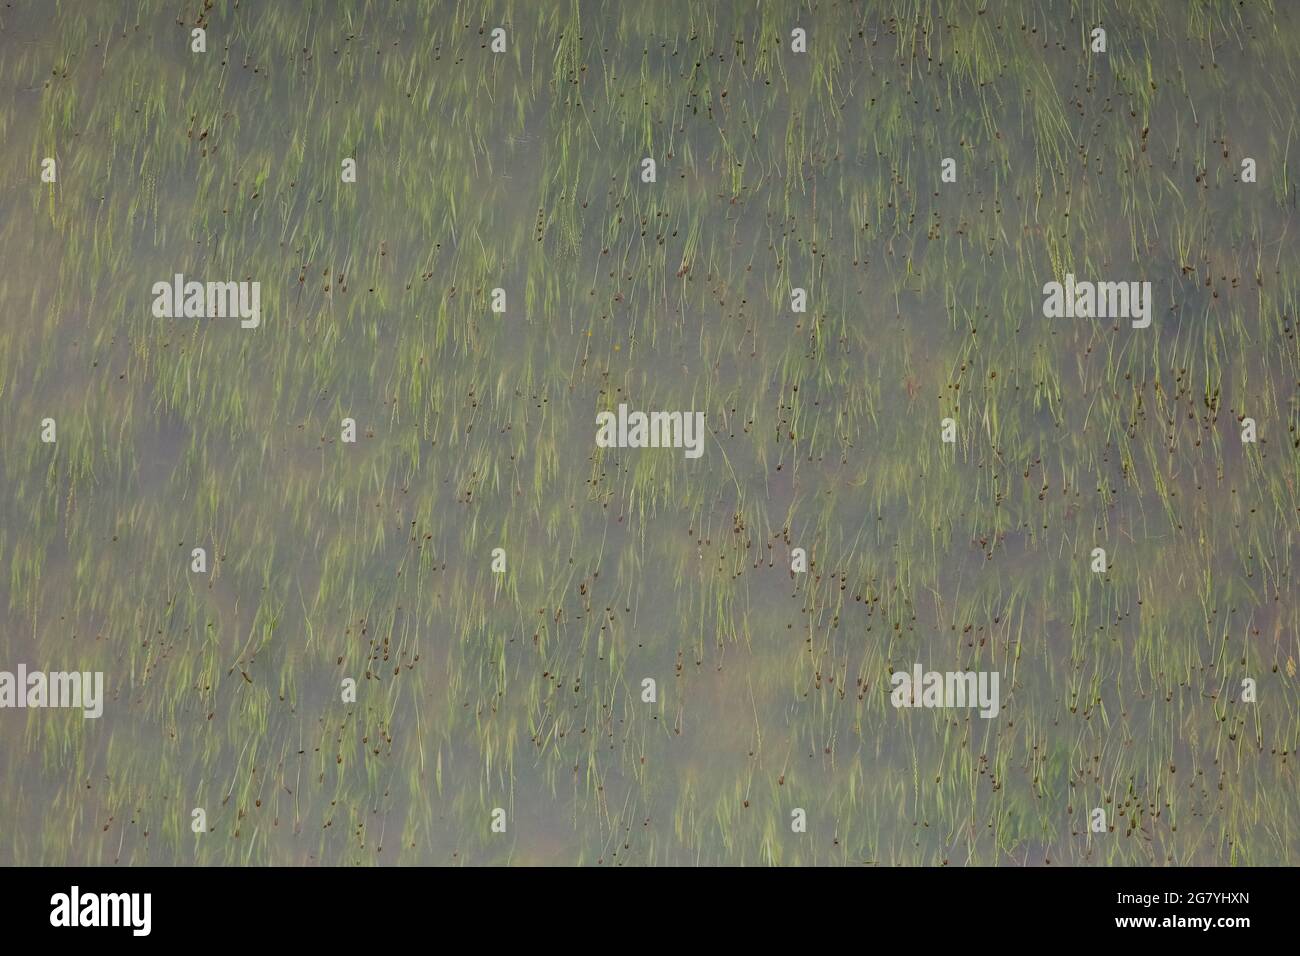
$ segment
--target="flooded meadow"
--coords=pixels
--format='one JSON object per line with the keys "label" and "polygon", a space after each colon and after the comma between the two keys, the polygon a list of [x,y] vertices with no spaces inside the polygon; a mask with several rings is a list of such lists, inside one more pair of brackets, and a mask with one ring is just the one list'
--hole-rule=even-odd
{"label": "flooded meadow", "polygon": [[[1300,8],[1284,2],[708,2],[580,0],[13,3],[0,10],[0,662],[0,865],[1296,865],[1300,851],[1300,600],[1300,344],[1297,340]],[[999,675],[990,717],[951,678],[926,700],[927,673]],[[102,674],[101,715],[69,705],[74,686],[55,673]],[[17,668],[51,674],[39,696]]]}

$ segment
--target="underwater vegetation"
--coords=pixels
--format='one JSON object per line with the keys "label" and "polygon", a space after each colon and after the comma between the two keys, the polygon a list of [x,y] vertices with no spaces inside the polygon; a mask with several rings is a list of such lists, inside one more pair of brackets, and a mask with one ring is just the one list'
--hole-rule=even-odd
{"label": "underwater vegetation", "polygon": [[[1297,191],[1300,7],[1281,2],[927,0],[619,3],[614,0],[14,2],[0,13],[0,665],[104,674],[101,717],[73,708],[0,708],[0,864],[1039,865],[1296,864],[1299,851],[1300,375]],[[998,708],[896,707],[891,676],[916,671],[998,673]],[[1045,285],[1149,282],[1149,325],[1112,312],[1044,310]],[[667,447],[596,438],[622,407],[643,411]],[[209,284],[187,312],[184,280]]]}

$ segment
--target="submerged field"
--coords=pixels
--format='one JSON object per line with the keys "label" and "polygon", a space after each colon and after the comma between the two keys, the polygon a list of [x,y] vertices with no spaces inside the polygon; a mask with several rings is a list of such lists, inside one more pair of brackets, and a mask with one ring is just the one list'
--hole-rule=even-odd
{"label": "submerged field", "polygon": [[[0,709],[0,864],[1295,864],[1300,850],[1300,601],[1300,344],[1297,340],[1300,8],[1284,2],[483,2],[18,2],[0,9],[0,667],[104,673],[103,716],[72,709]],[[618,407],[705,413],[704,453],[596,446],[596,413]],[[1000,673],[1001,711],[893,707],[890,673],[924,669]],[[1152,283],[1152,320],[1045,317],[1043,286],[1065,277]],[[173,279],[260,281],[262,319],[154,317],[152,285]]]}

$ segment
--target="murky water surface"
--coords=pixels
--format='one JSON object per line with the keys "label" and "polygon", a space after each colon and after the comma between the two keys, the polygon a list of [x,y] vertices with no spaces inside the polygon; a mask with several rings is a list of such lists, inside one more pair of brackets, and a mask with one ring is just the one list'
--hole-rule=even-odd
{"label": "murky water surface", "polygon": [[[1098,23],[1055,3],[714,4],[710,3],[218,3],[197,23],[169,3],[14,4],[0,13],[0,653],[0,670],[103,672],[102,717],[62,708],[0,708],[0,864],[1292,864],[1297,850],[1300,347],[1296,339],[1298,12],[1288,4],[1111,3]],[[628,409],[706,413],[704,451],[597,447],[596,413]],[[179,273],[194,281],[259,281],[262,319],[155,317],[153,285]],[[1045,282],[1150,281],[1152,319],[1043,317]],[[998,673],[997,716],[968,707],[895,707],[893,672]]]}

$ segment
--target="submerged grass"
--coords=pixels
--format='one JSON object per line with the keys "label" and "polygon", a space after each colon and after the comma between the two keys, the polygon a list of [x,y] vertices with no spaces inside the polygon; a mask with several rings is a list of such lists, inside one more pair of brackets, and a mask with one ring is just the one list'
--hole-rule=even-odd
{"label": "submerged grass", "polygon": [[[1093,4],[1110,49],[1093,55],[1077,5],[893,1],[839,6],[584,2],[393,5],[359,0],[309,6],[216,3],[198,19],[159,3],[20,4],[0,15],[0,141],[5,149],[0,280],[0,554],[0,665],[105,671],[109,697],[99,721],[60,711],[0,711],[0,800],[14,822],[0,862],[43,863],[1295,863],[1300,437],[1293,120],[1300,21],[1285,5]],[[618,406],[706,411],[706,455],[595,448],[594,413]],[[1152,281],[1154,323],[1042,319],[1042,283],[1063,275]],[[1000,670],[1002,713],[891,708],[889,672],[919,661],[928,668]],[[174,275],[261,281],[263,324],[152,318],[150,286]],[[1112,832],[1089,833],[1091,808],[1105,807]],[[209,574],[190,573],[190,548],[208,549]],[[809,574],[790,574],[792,548],[808,550]],[[1242,158],[1258,161],[1259,183],[1239,183]],[[1107,548],[1107,573],[1088,571],[1091,548]],[[357,420],[357,445],[339,441],[341,418]],[[509,31],[506,55],[488,50],[496,25]],[[188,50],[197,24],[207,28],[208,54]],[[192,808],[205,808],[211,832],[191,833]],[[57,157],[57,183],[39,181],[43,157]],[[790,51],[793,27],[808,30],[808,54]],[[792,288],[808,290],[808,312],[790,312]],[[1240,702],[1243,677],[1258,681],[1258,703]],[[1245,416],[1259,424],[1258,444],[1239,441]],[[938,441],[942,418],[956,420],[956,445]],[[44,417],[57,419],[57,444],[39,441]],[[807,810],[808,834],[790,832],[793,808]],[[494,807],[507,810],[507,834],[489,830]],[[341,183],[343,158],[357,159],[358,182]],[[640,181],[641,158],[656,159],[657,182]],[[940,182],[940,160],[952,156],[959,180]]]}

